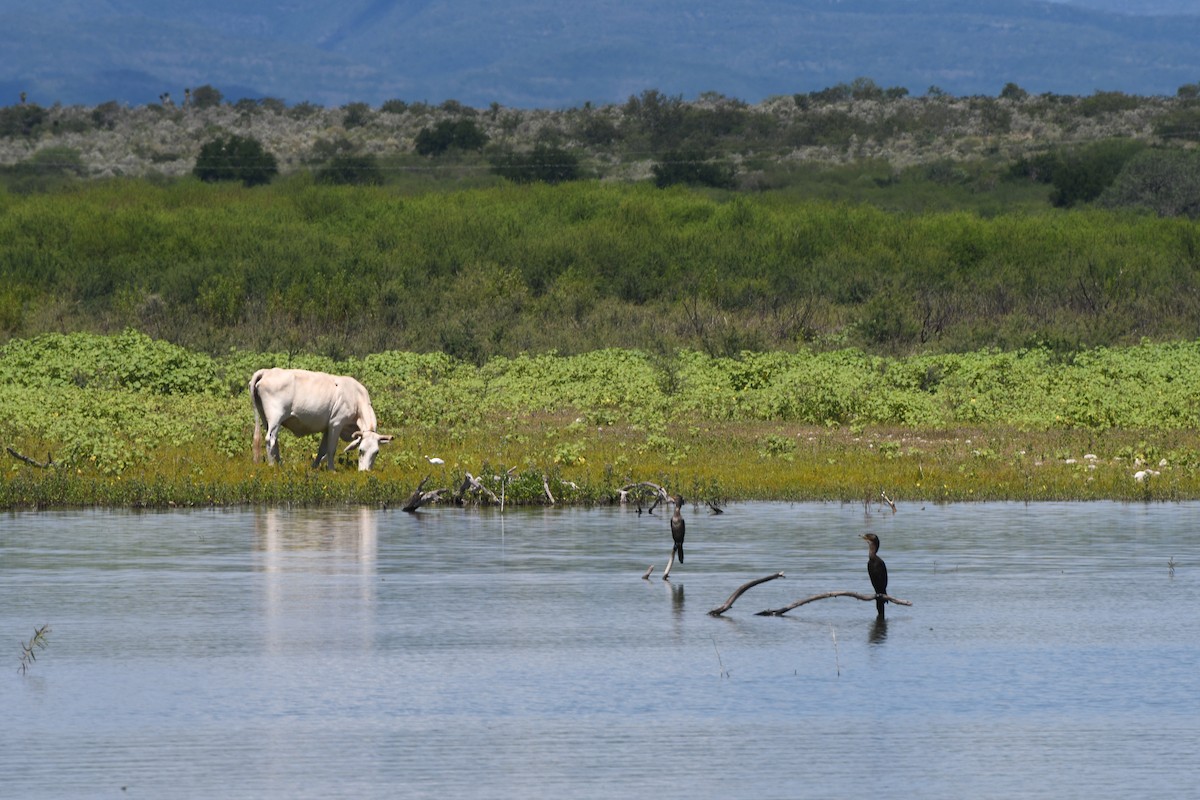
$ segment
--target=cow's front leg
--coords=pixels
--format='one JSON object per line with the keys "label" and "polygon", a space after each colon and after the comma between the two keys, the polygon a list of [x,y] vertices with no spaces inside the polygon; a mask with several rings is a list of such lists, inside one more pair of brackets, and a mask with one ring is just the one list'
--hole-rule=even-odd
{"label": "cow's front leg", "polygon": [[[327,428],[322,434],[317,454],[312,465],[314,469],[320,469],[322,461],[326,459],[331,443],[330,431]],[[328,468],[333,469],[331,461]]]}
{"label": "cow's front leg", "polygon": [[318,466],[323,457],[327,464],[327,468],[331,471],[335,470],[335,463],[337,451],[337,447],[339,440],[340,428],[336,427],[329,427],[323,434],[320,448],[314,466]]}

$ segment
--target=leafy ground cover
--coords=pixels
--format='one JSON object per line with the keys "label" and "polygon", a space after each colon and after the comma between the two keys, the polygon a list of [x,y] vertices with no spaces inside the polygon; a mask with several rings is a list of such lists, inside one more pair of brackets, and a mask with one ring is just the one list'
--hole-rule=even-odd
{"label": "leafy ground cover", "polygon": [[[1072,499],[1171,500],[1200,497],[1200,342],[1086,350],[1067,356],[1045,349],[888,357],[856,350],[744,353],[724,358],[686,349],[667,355],[615,348],[568,356],[549,354],[491,358],[479,366],[441,353],[382,352],[338,361],[322,356],[233,350],[216,357],[130,331],[118,335],[54,334],[11,340],[0,349],[0,437],[6,446],[48,468],[9,455],[0,472],[0,508],[38,508],[88,505],[146,507],[248,504],[400,504],[424,476],[431,486],[457,488],[469,472],[513,503],[562,502],[611,503],[626,484],[651,480],[698,500],[807,499],[878,503],[882,491],[897,502]],[[348,461],[334,474],[308,468],[317,442],[283,435],[284,466],[276,468],[251,463],[253,417],[245,385],[255,368],[272,365],[310,368],[357,376],[371,391],[382,431],[397,435],[370,474],[359,474]],[[423,457],[436,454],[447,463],[434,467]]]}

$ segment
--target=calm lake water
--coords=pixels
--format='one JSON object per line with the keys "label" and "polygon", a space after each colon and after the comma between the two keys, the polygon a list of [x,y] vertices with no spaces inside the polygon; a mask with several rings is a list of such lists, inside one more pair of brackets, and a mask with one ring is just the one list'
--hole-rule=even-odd
{"label": "calm lake water", "polygon": [[[898,513],[860,505],[763,503],[730,506],[722,516],[689,504],[686,561],[660,580],[671,544],[667,514],[639,515],[627,509],[381,511],[246,510],[163,513],[25,513],[0,516],[0,696],[6,717],[0,737],[0,795],[16,798],[70,797],[805,798],[1141,798],[1190,796],[1200,744],[1200,569],[1194,528],[1200,505],[1046,504],[900,505]],[[877,624],[873,603],[844,598],[820,600],[778,619],[754,614],[828,589],[870,592],[863,532],[879,534],[894,596],[913,601]],[[21,646],[42,623],[51,625],[48,643],[25,675],[19,673]],[[707,615],[744,582],[779,571],[788,577],[750,589],[723,618]]]}

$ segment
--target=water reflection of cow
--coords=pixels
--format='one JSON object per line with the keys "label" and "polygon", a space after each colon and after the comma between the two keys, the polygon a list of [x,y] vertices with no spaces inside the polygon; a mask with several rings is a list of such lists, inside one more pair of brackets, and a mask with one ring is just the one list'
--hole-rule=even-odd
{"label": "water reflection of cow", "polygon": [[377,559],[379,511],[369,508],[340,511],[293,510],[265,508],[255,514],[256,550],[262,593],[256,624],[267,653],[295,655],[299,630],[319,630],[322,639],[357,652],[373,647],[379,636],[375,625],[379,607]]}
{"label": "water reflection of cow", "polygon": [[[268,557],[265,566],[269,569],[281,567],[279,559],[288,553],[301,553],[311,551],[324,551],[343,557],[329,562],[336,563],[348,558],[363,565],[372,565],[376,559],[379,515],[376,509],[362,508],[351,511],[335,510],[286,510],[267,508],[259,511],[255,516],[255,526],[258,539],[258,549]],[[309,562],[304,562],[305,570],[313,565]]]}
{"label": "water reflection of cow", "polygon": [[333,470],[339,439],[349,442],[343,452],[359,448],[359,471],[370,470],[382,445],[394,438],[378,434],[376,417],[366,388],[355,378],[297,369],[270,368],[257,371],[248,383],[255,414],[254,460],[262,460],[262,430],[265,424],[268,463],[278,463],[280,459],[278,436],[282,427],[299,436],[323,434],[313,467],[319,467],[324,459],[329,470]]}

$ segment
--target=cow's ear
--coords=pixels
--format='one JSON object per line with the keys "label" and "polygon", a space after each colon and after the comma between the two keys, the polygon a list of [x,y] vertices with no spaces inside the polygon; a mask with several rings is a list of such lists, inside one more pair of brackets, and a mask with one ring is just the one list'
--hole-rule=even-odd
{"label": "cow's ear", "polygon": [[390,443],[394,437],[393,435],[381,435],[379,438],[379,443],[382,444]]}
{"label": "cow's ear", "polygon": [[342,451],[343,454],[348,452],[353,449],[357,448],[361,442],[361,436],[354,438]]}

